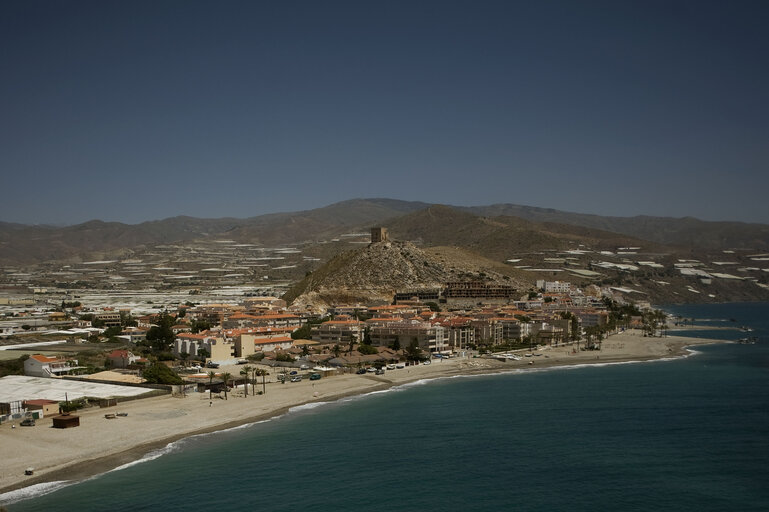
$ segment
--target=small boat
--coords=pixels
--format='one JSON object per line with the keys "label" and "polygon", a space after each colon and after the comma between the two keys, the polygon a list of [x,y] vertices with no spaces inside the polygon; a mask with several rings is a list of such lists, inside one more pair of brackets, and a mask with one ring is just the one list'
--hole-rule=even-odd
{"label": "small boat", "polygon": [[25,475],[30,476],[34,474],[34,468],[30,467],[28,468],[26,468],[24,472]]}
{"label": "small boat", "polygon": [[116,414],[116,416],[121,417],[127,417],[128,415],[129,414],[124,412],[120,412]]}
{"label": "small boat", "polygon": [[115,419],[116,417],[116,415],[114,414],[105,414],[105,418],[108,419]]}

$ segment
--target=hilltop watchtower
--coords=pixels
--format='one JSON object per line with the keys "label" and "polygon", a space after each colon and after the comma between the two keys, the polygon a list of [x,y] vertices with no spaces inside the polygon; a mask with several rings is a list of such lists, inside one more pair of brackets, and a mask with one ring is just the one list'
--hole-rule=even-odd
{"label": "hilltop watchtower", "polygon": [[375,227],[371,229],[371,243],[385,242],[389,241],[389,237],[387,228],[381,227]]}

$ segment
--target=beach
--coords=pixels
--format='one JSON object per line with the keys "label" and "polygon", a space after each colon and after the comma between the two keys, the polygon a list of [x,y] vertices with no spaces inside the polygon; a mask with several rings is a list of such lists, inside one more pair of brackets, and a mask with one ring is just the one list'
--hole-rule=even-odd
{"label": "beach", "polygon": [[[3,455],[3,464],[0,468],[0,492],[47,482],[81,480],[135,461],[178,440],[192,435],[221,430],[278,416],[297,406],[313,402],[333,401],[346,396],[363,394],[424,379],[515,371],[525,371],[562,366],[642,361],[684,356],[688,346],[718,341],[675,336],[659,338],[644,337],[639,331],[627,331],[613,335],[604,340],[600,351],[575,351],[573,346],[547,347],[535,352],[542,355],[506,361],[484,358],[435,359],[430,365],[409,366],[403,369],[391,370],[380,376],[348,374],[328,377],[315,381],[304,380],[296,383],[267,382],[265,394],[244,396],[242,387],[229,394],[227,401],[216,396],[210,400],[208,393],[191,393],[184,397],[165,396],[127,401],[110,408],[92,408],[79,411],[80,426],[72,429],[53,429],[50,417],[39,421],[36,427],[12,427],[7,424],[0,426],[0,445]],[[24,476],[24,469],[34,467],[34,476]],[[127,415],[109,419],[104,417],[108,414],[123,413]]]}

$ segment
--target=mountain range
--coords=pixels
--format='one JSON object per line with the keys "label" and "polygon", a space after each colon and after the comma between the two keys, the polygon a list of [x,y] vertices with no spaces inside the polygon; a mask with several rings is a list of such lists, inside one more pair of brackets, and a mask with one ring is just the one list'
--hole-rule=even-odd
{"label": "mountain range", "polygon": [[373,199],[352,199],[316,209],[263,215],[243,219],[233,218],[210,219],[181,216],[131,225],[95,220],[72,226],[60,227],[0,222],[0,263],[13,264],[87,258],[166,243],[203,239],[225,238],[243,242],[276,245],[311,242],[358,230],[365,230],[374,225],[387,225],[396,237],[406,240],[418,240],[427,245],[456,245],[481,251],[490,256],[502,257],[506,252],[551,247],[563,247],[571,240],[618,246],[624,245],[669,246],[682,250],[750,249],[756,251],[769,251],[769,225],[734,222],[709,222],[688,217],[682,218],[640,216],[632,217],[607,217],[510,204],[466,207],[377,198]]}

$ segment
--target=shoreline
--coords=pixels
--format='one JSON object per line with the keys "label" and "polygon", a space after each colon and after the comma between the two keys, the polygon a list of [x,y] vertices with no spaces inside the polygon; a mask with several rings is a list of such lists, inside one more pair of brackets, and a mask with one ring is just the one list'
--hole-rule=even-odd
{"label": "shoreline", "polygon": [[[0,468],[0,505],[4,502],[3,495],[37,485],[55,482],[71,485],[116,469],[127,464],[139,463],[153,453],[181,440],[200,435],[218,432],[279,417],[289,412],[291,408],[315,402],[333,402],[422,380],[430,380],[458,376],[486,375],[597,364],[626,363],[675,359],[690,355],[689,346],[730,342],[729,341],[676,336],[660,338],[647,338],[638,333],[625,331],[606,338],[602,351],[583,351],[572,353],[573,346],[548,347],[538,352],[545,356],[505,362],[484,358],[461,358],[435,361],[430,365],[420,365],[387,372],[384,376],[346,374],[324,378],[319,381],[281,384],[270,382],[265,395],[243,397],[242,392],[232,392],[227,401],[216,398],[211,400],[203,393],[193,393],[183,398],[166,396],[130,401],[108,409],[93,408],[79,413],[82,425],[74,429],[57,430],[50,427],[50,419],[40,420],[37,427],[12,429],[7,425],[0,426],[0,445],[7,454],[4,467]],[[128,417],[109,420],[103,418],[104,412],[127,411]],[[34,476],[24,476],[24,469],[29,466],[36,467]],[[191,427],[192,420],[197,420],[202,426]],[[47,453],[48,465],[40,464]],[[27,498],[14,496],[12,501]]]}

